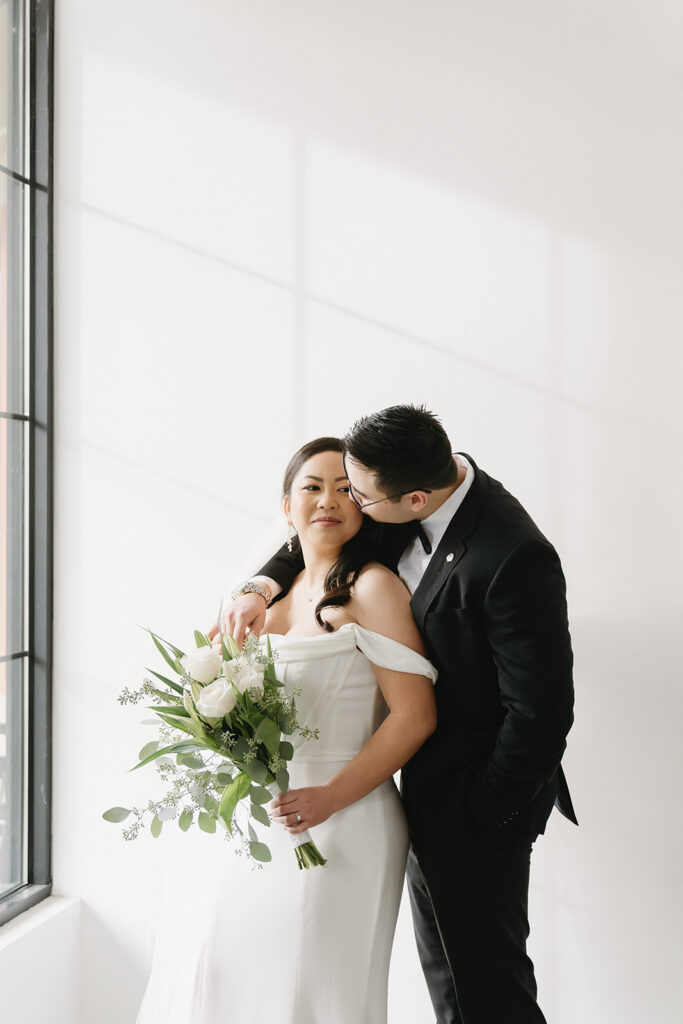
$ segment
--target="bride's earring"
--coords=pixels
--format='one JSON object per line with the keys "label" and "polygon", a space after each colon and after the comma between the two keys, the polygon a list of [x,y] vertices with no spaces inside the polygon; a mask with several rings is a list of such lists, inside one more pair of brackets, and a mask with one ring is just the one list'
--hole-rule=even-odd
{"label": "bride's earring", "polygon": [[293,548],[292,541],[294,536],[296,536],[296,532],[291,521],[288,524],[288,534],[287,547],[289,552],[291,553]]}

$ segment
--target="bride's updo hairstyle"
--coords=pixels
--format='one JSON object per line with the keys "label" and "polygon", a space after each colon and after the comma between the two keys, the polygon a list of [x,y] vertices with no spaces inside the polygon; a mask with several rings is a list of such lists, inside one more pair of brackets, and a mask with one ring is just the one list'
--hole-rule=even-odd
{"label": "bride's updo hairstyle", "polygon": [[[334,628],[321,617],[322,610],[327,607],[342,606],[349,602],[352,588],[364,566],[369,562],[376,559],[376,526],[370,518],[363,515],[360,530],[342,546],[339,557],[328,572],[324,582],[324,595],[315,608],[315,617],[318,624],[327,631],[332,632]],[[305,444],[290,459],[285,472],[282,489],[283,497],[290,497],[294,480],[306,462],[315,455],[325,452],[332,451],[343,453],[344,448],[340,439],[333,437],[321,437]],[[302,554],[298,535],[292,539],[292,552]]]}

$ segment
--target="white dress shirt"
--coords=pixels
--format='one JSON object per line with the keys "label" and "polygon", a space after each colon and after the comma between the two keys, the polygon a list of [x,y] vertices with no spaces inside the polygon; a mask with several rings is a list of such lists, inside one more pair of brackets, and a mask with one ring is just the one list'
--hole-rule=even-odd
{"label": "white dress shirt", "polygon": [[430,554],[426,553],[419,537],[415,537],[405,550],[398,563],[398,573],[412,595],[416,589],[432,557],[444,535],[449,524],[462,503],[474,479],[474,468],[462,455],[454,455],[454,461],[460,466],[466,468],[466,475],[463,481],[441,506],[421,522],[432,549]]}

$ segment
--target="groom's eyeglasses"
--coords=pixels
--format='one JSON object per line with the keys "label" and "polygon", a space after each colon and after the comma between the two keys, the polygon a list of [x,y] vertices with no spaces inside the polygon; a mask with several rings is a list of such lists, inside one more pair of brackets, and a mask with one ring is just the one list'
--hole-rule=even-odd
{"label": "groom's eyeglasses", "polygon": [[425,493],[431,494],[433,490],[422,487],[416,487],[371,501],[365,502],[361,502],[356,495],[350,481],[345,463],[345,453],[342,458],[344,469],[347,476],[350,497],[358,509],[362,511],[367,508],[375,504],[411,493],[414,491],[419,490]]}

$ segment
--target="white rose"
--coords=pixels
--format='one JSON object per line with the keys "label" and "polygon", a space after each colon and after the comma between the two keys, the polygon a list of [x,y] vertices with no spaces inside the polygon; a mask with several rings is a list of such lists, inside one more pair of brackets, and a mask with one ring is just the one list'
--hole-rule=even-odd
{"label": "white rose", "polygon": [[211,683],[219,676],[221,669],[221,656],[218,650],[211,647],[203,646],[181,658],[181,664],[187,673],[196,681],[203,684]]}
{"label": "white rose", "polygon": [[260,666],[254,666],[245,657],[239,657],[223,664],[223,672],[226,680],[233,683],[240,693],[254,689],[263,692],[264,688],[264,669]]}
{"label": "white rose", "polygon": [[196,703],[197,712],[205,719],[219,719],[228,714],[233,710],[236,704],[236,696],[230,682],[223,678],[219,678],[203,688]]}

